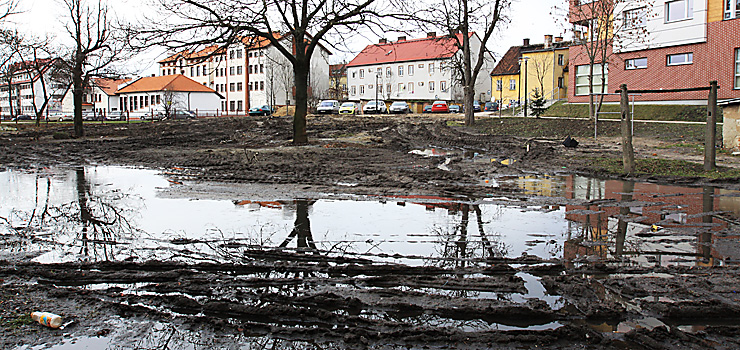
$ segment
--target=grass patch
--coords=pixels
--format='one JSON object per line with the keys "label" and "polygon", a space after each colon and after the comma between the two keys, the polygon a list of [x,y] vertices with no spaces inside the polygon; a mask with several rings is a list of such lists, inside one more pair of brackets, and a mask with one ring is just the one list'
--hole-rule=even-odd
{"label": "grass patch", "polygon": [[[690,121],[699,122],[706,121],[706,116],[707,110],[706,106],[684,105],[635,105],[634,119],[640,120]],[[545,111],[544,116],[585,118],[589,117],[589,104],[571,104],[561,101],[554,104]],[[601,112],[620,112],[620,106],[617,104],[603,104]],[[606,114],[598,116],[601,119],[620,119],[619,114]],[[718,122],[722,122],[721,108],[718,118]]]}
{"label": "grass patch", "polygon": [[[635,159],[635,173],[638,175],[647,175],[673,177],[702,177],[714,179],[729,179],[740,178],[740,169],[736,169],[724,167],[718,167],[717,171],[713,172],[705,172],[702,164],[695,163],[679,160],[651,159]],[[605,172],[617,174],[623,173],[623,165],[621,159],[605,158],[593,158],[591,165],[593,169]]]}
{"label": "grass patch", "polygon": [[446,122],[447,126],[453,127],[464,126],[464,123],[457,121],[451,120],[449,120]]}

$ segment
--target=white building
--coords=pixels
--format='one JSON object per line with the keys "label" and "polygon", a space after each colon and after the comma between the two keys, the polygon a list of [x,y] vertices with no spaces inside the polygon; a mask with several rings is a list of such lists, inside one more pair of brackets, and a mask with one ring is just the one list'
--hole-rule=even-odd
{"label": "white building", "polygon": [[[280,106],[294,103],[293,91],[294,79],[292,67],[289,61],[266,38],[245,37],[242,41],[241,45],[224,50],[215,45],[207,47],[197,52],[184,51],[173,55],[159,62],[161,75],[182,74],[218,92],[223,96],[219,107],[222,112],[241,114],[251,107],[265,105]],[[310,89],[318,98],[329,89],[328,58],[330,53],[320,44],[311,59]],[[281,44],[289,50],[293,47],[291,37],[280,37]]]}
{"label": "white building", "polygon": [[[400,100],[419,105],[437,100],[458,101],[463,100],[463,90],[454,68],[457,62],[461,62],[462,52],[455,44],[455,38],[437,37],[435,33],[428,33],[426,38],[408,40],[403,36],[396,41],[388,43],[384,38],[379,43],[368,46],[347,65],[347,83],[350,100],[363,102],[376,99],[387,100]],[[487,73],[493,69],[494,61],[492,55],[488,54],[475,83],[475,100],[490,101],[490,79]],[[476,33],[470,33],[471,52],[477,52],[482,44]]]}
{"label": "white building", "polygon": [[164,104],[170,104],[173,109],[182,109],[196,112],[199,115],[219,115],[219,105],[223,96],[212,89],[185,76],[177,74],[173,75],[140,78],[118,89],[117,93],[120,97],[121,111],[127,111],[133,116],[137,117],[153,111],[165,111]]}
{"label": "white building", "polygon": [[113,79],[95,78],[91,85],[91,100],[93,107],[97,114],[106,114],[110,112],[121,110],[120,97],[117,93],[119,87],[132,80],[130,78],[120,79]]}
{"label": "white building", "polygon": [[35,115],[37,110],[44,115],[61,111],[64,96],[69,89],[70,84],[55,78],[55,65],[59,63],[58,59],[40,59],[33,62],[20,62],[12,65],[14,72],[10,85],[5,80],[0,85],[0,115],[5,116],[11,115],[11,106],[13,111],[12,115],[26,114]]}

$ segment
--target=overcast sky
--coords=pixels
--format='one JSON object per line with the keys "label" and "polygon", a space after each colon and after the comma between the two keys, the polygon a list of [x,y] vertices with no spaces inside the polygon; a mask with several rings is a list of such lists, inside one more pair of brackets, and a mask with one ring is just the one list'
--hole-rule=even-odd
{"label": "overcast sky", "polygon": [[[554,18],[551,13],[554,6],[565,6],[567,0],[514,0],[511,11],[511,23],[502,34],[489,41],[488,47],[499,57],[504,54],[509,47],[515,45],[521,45],[523,38],[530,38],[532,43],[542,43],[546,34],[563,35],[565,26],[561,19]],[[22,32],[29,32],[38,35],[50,34],[60,41],[68,40],[67,35],[61,22],[65,17],[64,9],[57,0],[21,0],[21,6],[25,12],[11,18],[11,23],[7,23],[5,27],[16,28]],[[134,20],[146,11],[143,5],[146,0],[109,0],[110,5],[117,16],[127,20]],[[134,73],[143,75],[156,74],[157,68],[156,61],[164,57],[164,50],[157,50],[139,56],[129,64]],[[366,42],[356,42],[352,50],[358,52],[368,44],[376,43],[378,38],[368,38]],[[339,53],[330,57],[331,63],[339,62],[344,59],[350,60],[353,55]],[[395,39],[395,35],[388,35],[389,40]]]}

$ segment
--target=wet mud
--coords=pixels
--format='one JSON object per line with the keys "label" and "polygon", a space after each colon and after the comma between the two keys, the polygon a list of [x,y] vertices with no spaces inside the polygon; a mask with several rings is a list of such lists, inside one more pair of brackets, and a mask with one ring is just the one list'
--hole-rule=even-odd
{"label": "wet mud", "polygon": [[[295,193],[323,193],[370,196],[384,201],[411,195],[443,196],[445,203],[425,202],[428,208],[447,206],[466,222],[481,215],[474,203],[485,198],[545,214],[563,206],[570,220],[584,222],[584,237],[577,246],[564,245],[561,259],[525,255],[513,257],[499,253],[481,233],[481,244],[488,253],[478,256],[464,255],[468,249],[462,233],[446,246],[454,252],[437,261],[421,257],[360,254],[322,249],[310,234],[308,201],[295,201],[296,224],[284,241],[267,246],[229,241],[205,242],[190,238],[174,238],[152,251],[175,250],[182,255],[195,252],[200,244],[228,254],[227,261],[189,254],[187,263],[174,259],[105,259],[41,264],[33,260],[44,252],[30,252],[23,248],[40,240],[50,245],[64,244],[16,226],[1,236],[4,255],[0,257],[0,348],[26,349],[75,343],[101,349],[175,348],[180,349],[485,349],[740,349],[740,273],[734,241],[738,235],[737,215],[712,207],[720,195],[704,192],[705,205],[682,226],[673,221],[678,210],[666,196],[659,205],[634,196],[635,188],[623,188],[621,199],[547,199],[528,193],[525,186],[491,185],[508,175],[586,172],[587,166],[578,162],[582,154],[611,154],[615,151],[587,146],[567,151],[555,140],[477,134],[467,129],[448,125],[447,118],[360,117],[356,118],[322,117],[309,119],[309,146],[292,146],[290,120],[275,118],[230,118],[138,124],[86,125],[87,138],[67,139],[71,126],[39,129],[27,128],[3,136],[0,142],[0,166],[7,168],[36,169],[46,167],[98,164],[140,166],[161,169],[170,182],[259,184],[264,191],[291,187]],[[640,247],[656,260],[632,258],[634,241],[625,242],[626,231],[649,216],[654,224],[631,236],[651,243]],[[64,329],[52,330],[29,321],[29,311],[53,311],[65,317]],[[600,223],[589,224],[602,213],[619,219],[608,224],[623,235],[602,234]],[[706,242],[706,249],[658,251],[657,241],[661,249]],[[234,200],[234,205],[281,206],[285,202],[257,202]],[[662,255],[688,259],[686,264],[661,264]],[[389,262],[388,258],[421,260],[419,266]],[[84,242],[121,245],[130,243],[96,241],[85,235]],[[533,245],[550,240],[545,234],[528,242]],[[466,204],[449,206],[451,198]],[[637,213],[629,208],[650,207]]]}

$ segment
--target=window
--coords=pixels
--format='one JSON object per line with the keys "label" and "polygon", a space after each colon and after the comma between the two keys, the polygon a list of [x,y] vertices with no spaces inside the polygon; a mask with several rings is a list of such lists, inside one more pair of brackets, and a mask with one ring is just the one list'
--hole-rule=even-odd
{"label": "window", "polygon": [[360,85],[360,93],[361,95],[365,93],[364,85]]}
{"label": "window", "polygon": [[236,82],[236,91],[242,91],[243,89],[243,84],[242,82],[238,82],[237,84]]}
{"label": "window", "polygon": [[260,81],[260,90],[264,90],[264,81]]}
{"label": "window", "polygon": [[562,54],[558,54],[557,61],[559,66],[563,66],[564,64],[564,55]]}
{"label": "window", "polygon": [[252,68],[252,67],[250,64],[248,67],[248,74],[252,74],[253,73]]}
{"label": "window", "polygon": [[221,101],[221,111],[226,111],[226,103],[225,101]]}
{"label": "window", "polygon": [[145,96],[144,101],[144,107],[148,107],[149,105],[149,96],[147,96],[149,95]]}
{"label": "window", "polygon": [[391,92],[391,84],[386,84],[386,90],[389,95]]}
{"label": "window", "polygon": [[229,86],[229,90],[232,92],[236,91],[235,90],[235,83],[230,83]]}
{"label": "window", "polygon": [[[235,55],[235,51],[233,50],[231,50],[229,56],[230,59],[234,59]],[[233,111],[233,108],[232,109]]]}
{"label": "window", "polygon": [[233,111],[231,112],[235,111],[235,101],[229,101],[230,111]]}
{"label": "window", "polygon": [[190,67],[190,75],[191,77],[195,76],[194,67]]}
{"label": "window", "polygon": [[403,91],[405,86],[404,85],[403,83],[398,83],[398,91],[399,93]]}
{"label": "window", "polygon": [[237,101],[237,111],[242,111],[243,107],[243,101],[239,100],[241,101]]}
{"label": "window", "polygon": [[251,91],[253,90],[253,84],[251,81],[248,85],[248,90]]}
{"label": "window", "polygon": [[399,65],[398,68],[398,74],[399,76],[403,76],[404,72],[404,68],[403,65]]}
{"label": "window", "polygon": [[414,93],[414,84],[413,82],[409,82],[408,85],[408,92],[410,93]]}
{"label": "window", "polygon": [[496,82],[496,91],[501,91],[503,86],[503,82],[502,79],[498,79]]}
{"label": "window", "polygon": [[445,92],[447,91],[447,85],[446,81],[441,81],[440,84],[440,91]]}
{"label": "window", "polygon": [[740,18],[740,0],[725,0],[724,11],[724,18],[727,19]]}
{"label": "window", "polygon": [[734,88],[736,89],[740,89],[740,49],[735,49],[735,65],[734,84]]}
{"label": "window", "polygon": [[364,69],[360,69],[359,74],[360,72],[360,79],[364,79]]}
{"label": "window", "polygon": [[254,55],[253,54],[252,52],[248,52],[247,56],[250,58]]}
{"label": "window", "polygon": [[237,50],[236,53],[236,57],[238,58],[242,58],[242,50]]}
{"label": "window", "polygon": [[243,66],[238,66],[237,65],[236,70],[237,75],[242,75],[243,73]]}
{"label": "window", "polygon": [[203,65],[202,68],[202,75],[205,76],[207,75],[207,69],[206,65]]}
{"label": "window", "polygon": [[356,71],[352,70],[351,69],[350,74],[352,78],[356,78]]}
{"label": "window", "polygon": [[387,67],[386,70],[386,77],[390,77],[392,72],[392,71],[391,67]]}
{"label": "window", "polygon": [[516,80],[514,79],[510,79],[509,90],[516,90]]}
{"label": "window", "polygon": [[351,86],[350,91],[351,91],[351,95],[354,95],[352,96],[356,95],[356,86],[352,85],[354,86]]}
{"label": "window", "polygon": [[434,72],[434,63],[430,63],[428,67],[429,74],[433,74]]}
{"label": "window", "polygon": [[[575,95],[589,95],[589,65],[581,65],[576,67],[576,73],[575,82],[576,88]],[[594,92],[601,92],[602,82],[602,78],[605,86],[605,93],[608,86],[608,63],[605,63],[603,68],[607,76],[602,77],[601,73],[602,69],[602,65],[594,65],[593,70],[593,78],[591,82]]]}
{"label": "window", "polygon": [[677,65],[683,65],[692,64],[693,62],[693,53],[681,53],[683,54],[678,54],[668,55],[667,58],[667,64],[668,66]]}
{"label": "window", "polygon": [[408,70],[407,74],[410,76],[413,76],[414,70],[414,65],[412,64],[413,65],[408,65]]}
{"label": "window", "polygon": [[383,86],[384,85],[381,84],[377,85],[377,90],[379,94],[382,94],[383,90]]}
{"label": "window", "polygon": [[259,67],[259,73],[264,73],[264,64],[260,64]]}
{"label": "window", "polygon": [[668,22],[678,21],[693,18],[693,0],[678,0],[676,1],[672,1],[666,2],[665,7],[665,21]]}
{"label": "window", "polygon": [[557,87],[560,88],[564,88],[564,78],[562,77],[558,77],[557,83]]}
{"label": "window", "polygon": [[625,69],[629,70],[638,69],[642,69],[647,68],[647,58],[635,58],[633,59],[629,59],[625,60]]}
{"label": "window", "polygon": [[430,92],[433,91],[434,91],[434,83],[435,82],[431,81],[428,83],[428,87]]}
{"label": "window", "polygon": [[229,67],[229,75],[234,75],[235,71],[235,67],[231,66],[233,67]]}
{"label": "window", "polygon": [[645,27],[647,19],[647,11],[646,7],[642,7],[638,8],[623,11],[623,29],[632,29]]}

